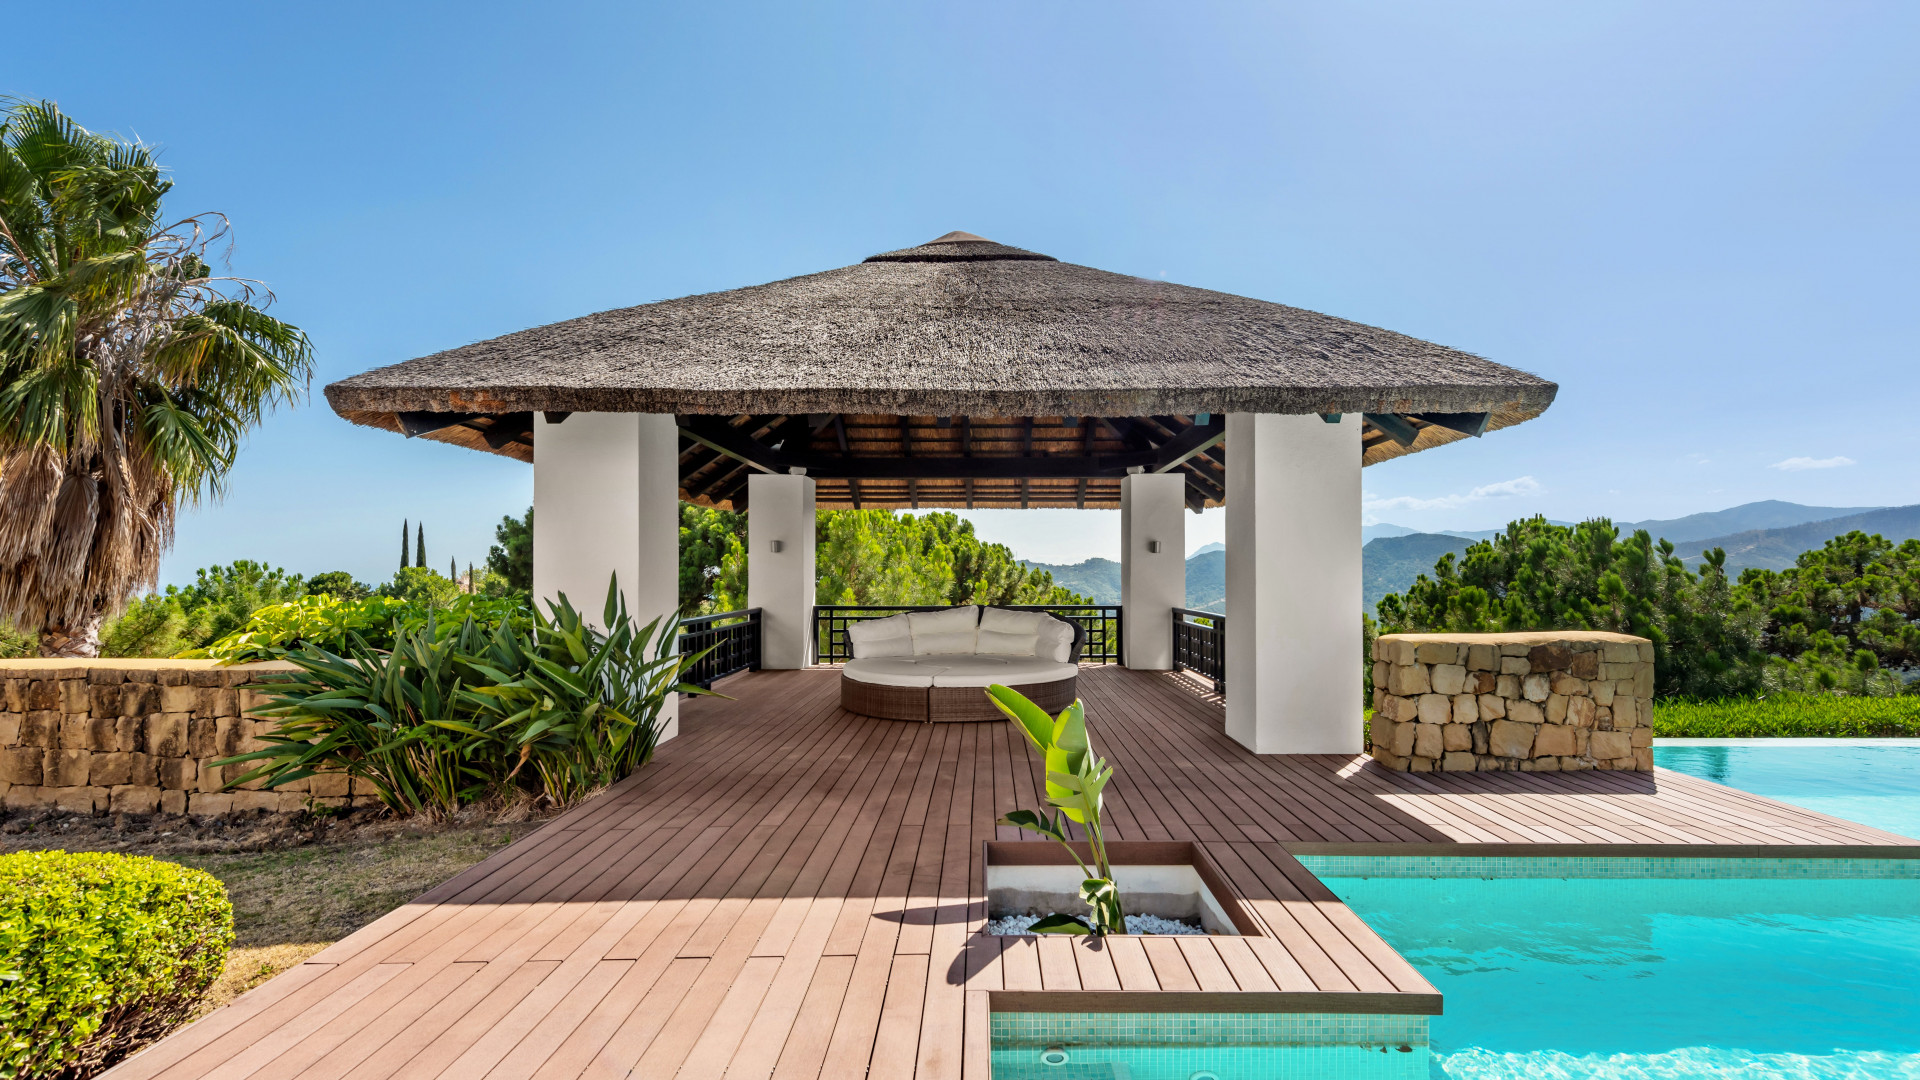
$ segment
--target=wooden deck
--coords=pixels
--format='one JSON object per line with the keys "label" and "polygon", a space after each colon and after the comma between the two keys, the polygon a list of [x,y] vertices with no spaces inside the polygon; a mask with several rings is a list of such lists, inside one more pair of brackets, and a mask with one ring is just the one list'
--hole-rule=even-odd
{"label": "wooden deck", "polygon": [[833,671],[755,673],[721,684],[736,700],[687,701],[680,736],[636,777],[116,1068],[111,1077],[408,1080],[528,1077],[988,1077],[987,1024],[991,1010],[1439,1011],[1434,989],[1295,860],[1290,852],[1554,851],[1920,855],[1911,841],[1669,772],[1437,776],[1388,773],[1356,757],[1254,757],[1223,736],[1220,707],[1179,677],[1092,667],[1080,681],[1098,749],[1118,766],[1108,812],[1114,839],[1193,841],[1232,883],[1265,932],[1243,937],[1113,939],[1102,946],[1065,939],[1002,939],[983,936],[982,841],[1019,836],[992,823],[1004,811],[1038,804],[1036,763],[1009,724],[900,724],[841,712]]}

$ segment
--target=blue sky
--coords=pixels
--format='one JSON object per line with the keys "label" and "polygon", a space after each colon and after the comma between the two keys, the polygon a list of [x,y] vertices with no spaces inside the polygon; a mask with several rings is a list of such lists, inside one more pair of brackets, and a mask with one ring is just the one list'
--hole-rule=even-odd
{"label": "blue sky", "polygon": [[[224,210],[237,228],[233,270],[268,282],[320,351],[314,399],[256,432],[223,501],[184,515],[165,579],[235,557],[384,578],[402,517],[426,521],[430,563],[481,561],[495,521],[531,501],[531,469],[512,461],[351,427],[326,409],[318,387],[356,371],[596,310],[779,279],[964,229],[1072,261],[1315,308],[1469,350],[1559,381],[1559,403],[1524,427],[1366,470],[1368,519],[1436,529],[1492,527],[1516,516],[1664,518],[1768,497],[1829,505],[1920,503],[1913,324],[1920,246],[1920,6],[1895,3],[1251,4],[204,4],[190,10],[76,2],[17,15],[12,25],[37,43],[0,61],[0,94],[54,98],[84,124],[154,142],[177,178],[172,211]],[[1117,551],[1117,513],[982,514],[981,530],[1029,556],[1060,562]],[[1190,548],[1220,537],[1219,513],[1190,519]]]}

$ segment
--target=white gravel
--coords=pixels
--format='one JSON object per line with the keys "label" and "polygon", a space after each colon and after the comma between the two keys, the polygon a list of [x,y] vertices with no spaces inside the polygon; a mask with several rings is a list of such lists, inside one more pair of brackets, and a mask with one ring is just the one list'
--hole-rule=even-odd
{"label": "white gravel", "polygon": [[[1199,925],[1180,922],[1151,915],[1126,915],[1125,920],[1129,934],[1174,935],[1202,935],[1207,932]],[[1028,935],[1030,926],[1044,916],[1032,915],[1010,915],[988,921],[986,931],[989,935],[1002,936]]]}

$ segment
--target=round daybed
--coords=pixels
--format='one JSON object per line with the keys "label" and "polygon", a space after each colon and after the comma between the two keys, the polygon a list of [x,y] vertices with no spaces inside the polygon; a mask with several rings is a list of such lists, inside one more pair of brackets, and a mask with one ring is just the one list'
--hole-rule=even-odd
{"label": "round daybed", "polygon": [[970,605],[942,610],[910,613],[848,625],[847,635],[854,657],[842,667],[841,704],[849,711],[880,718],[925,721],[986,721],[1006,719],[983,692],[990,684],[1008,685],[1051,713],[1067,707],[1077,697],[1077,663],[1085,632],[1077,624],[1045,613]]}

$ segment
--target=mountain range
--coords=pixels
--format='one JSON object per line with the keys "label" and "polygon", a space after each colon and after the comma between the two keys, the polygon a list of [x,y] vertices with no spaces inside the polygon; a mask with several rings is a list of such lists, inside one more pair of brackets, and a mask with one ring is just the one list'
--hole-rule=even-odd
{"label": "mountain range", "polygon": [[[1675,543],[1678,556],[1697,566],[1705,551],[1718,546],[1726,551],[1728,572],[1735,574],[1749,566],[1780,570],[1792,565],[1798,555],[1852,530],[1879,534],[1895,542],[1920,537],[1920,505],[1897,507],[1820,507],[1768,500],[1679,518],[1616,523],[1623,535],[1641,529]],[[1504,529],[1429,534],[1389,522],[1363,527],[1363,602],[1368,612],[1386,593],[1404,591],[1422,573],[1430,574],[1436,561],[1446,552],[1462,553],[1470,543],[1499,535]],[[1076,564],[1025,563],[1052,573],[1055,581],[1103,605],[1120,602],[1120,564],[1113,560],[1097,558]],[[1212,542],[1200,548],[1187,560],[1187,607],[1203,610],[1225,610],[1224,545]]]}

